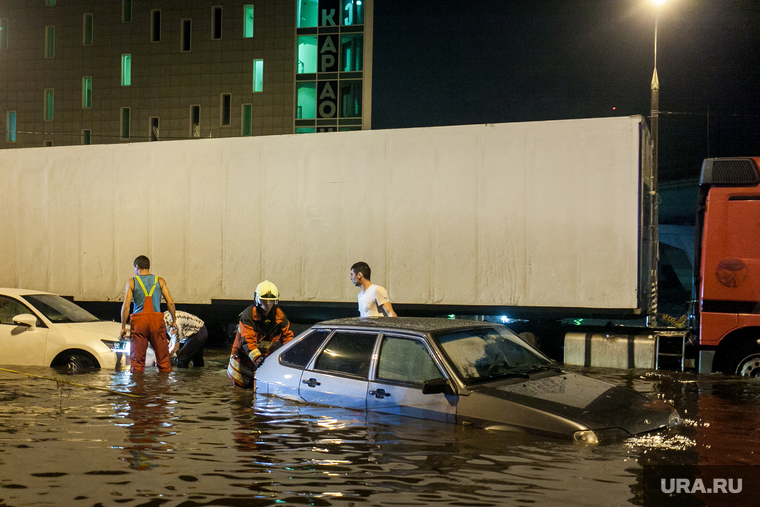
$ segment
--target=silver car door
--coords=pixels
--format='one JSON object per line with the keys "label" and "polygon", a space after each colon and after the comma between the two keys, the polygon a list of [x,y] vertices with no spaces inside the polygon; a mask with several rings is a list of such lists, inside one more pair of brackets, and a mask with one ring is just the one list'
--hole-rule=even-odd
{"label": "silver car door", "polygon": [[444,378],[441,369],[432,356],[423,339],[390,335],[383,335],[375,374],[370,381],[367,399],[367,410],[425,419],[429,419],[452,423],[456,421],[456,404],[459,396],[439,394],[422,394],[422,385],[425,381]]}
{"label": "silver car door", "polygon": [[20,301],[7,296],[0,296],[0,364],[11,365],[42,366],[48,366],[47,364],[43,364],[48,330],[41,321],[37,318],[37,327],[33,328],[13,322],[13,317],[22,314],[30,314],[37,317],[35,313]]}
{"label": "silver car door", "polygon": [[375,348],[378,334],[370,332],[339,331],[335,332],[307,369],[302,372],[299,394],[305,402],[318,404],[366,411],[366,403],[368,376],[373,352]]}

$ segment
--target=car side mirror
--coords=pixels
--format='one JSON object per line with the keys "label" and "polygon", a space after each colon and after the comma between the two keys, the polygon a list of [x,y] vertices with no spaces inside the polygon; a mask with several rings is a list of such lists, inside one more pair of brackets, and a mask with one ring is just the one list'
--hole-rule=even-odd
{"label": "car side mirror", "polygon": [[456,394],[451,383],[447,379],[441,378],[429,380],[423,383],[422,394],[438,394],[440,393],[448,395],[454,395]]}
{"label": "car side mirror", "polygon": [[34,315],[28,314],[21,314],[13,317],[12,321],[17,324],[26,326],[30,328],[30,330],[35,330],[37,326],[37,319]]}

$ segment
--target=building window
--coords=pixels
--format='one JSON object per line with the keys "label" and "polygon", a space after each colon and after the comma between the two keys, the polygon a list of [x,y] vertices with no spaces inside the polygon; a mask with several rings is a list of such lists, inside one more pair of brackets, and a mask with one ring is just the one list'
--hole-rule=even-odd
{"label": "building window", "polygon": [[93,13],[85,13],[83,16],[83,46],[91,46],[93,43]]}
{"label": "building window", "polygon": [[342,4],[341,25],[360,25],[364,24],[364,0],[342,0]]}
{"label": "building window", "polygon": [[296,119],[314,119],[316,116],[316,82],[297,82],[296,85],[297,102],[296,109]]}
{"label": "building window", "polygon": [[43,141],[43,147],[53,147],[53,141],[51,140],[47,140]]}
{"label": "building window", "polygon": [[84,145],[90,145],[91,143],[91,130],[87,129],[83,129],[81,132],[81,144]]}
{"label": "building window", "polygon": [[191,19],[181,19],[181,52],[187,52],[191,51],[191,41],[192,27],[192,23]]}
{"label": "building window", "polygon": [[56,4],[56,0],[45,0],[45,6],[55,6]]}
{"label": "building window", "polygon": [[8,111],[6,115],[6,142],[16,142],[16,111]]}
{"label": "building window", "polygon": [[88,76],[82,77],[82,108],[86,109],[92,107],[92,77]]}
{"label": "building window", "polygon": [[132,22],[132,0],[122,0],[122,22],[128,23]]}
{"label": "building window", "polygon": [[2,18],[0,21],[0,50],[4,50],[8,49],[8,18]]}
{"label": "building window", "polygon": [[341,81],[340,84],[340,117],[345,118],[353,118],[362,116],[362,81]]}
{"label": "building window", "polygon": [[201,133],[200,124],[200,105],[190,105],[190,137],[199,138]]}
{"label": "building window", "polygon": [[254,5],[244,5],[244,38],[252,38],[254,35]]}
{"label": "building window", "polygon": [[130,112],[131,112],[129,107],[125,107],[120,109],[120,137],[123,139],[130,139]]}
{"label": "building window", "polygon": [[159,117],[150,117],[149,121],[150,141],[159,141]]}
{"label": "building window", "polygon": [[316,129],[313,127],[300,127],[295,129],[295,133],[297,134],[310,133],[315,133]]}
{"label": "building window", "polygon": [[214,40],[218,40],[222,38],[222,6],[213,6],[212,9],[212,24],[211,22],[212,33],[211,38]]}
{"label": "building window", "polygon": [[131,54],[123,54],[121,57],[121,86],[131,86]]}
{"label": "building window", "polygon": [[298,3],[297,13],[298,19],[298,27],[316,27],[318,19],[318,0],[299,0]]}
{"label": "building window", "polygon": [[151,10],[151,42],[160,42],[161,38],[161,10]]}
{"label": "building window", "polygon": [[264,63],[262,59],[257,59],[253,61],[253,92],[263,92],[263,69]]}
{"label": "building window", "polygon": [[340,61],[341,69],[343,72],[363,71],[363,35],[359,34],[353,34],[351,35],[345,35],[341,37],[341,63]]}
{"label": "building window", "polygon": [[47,121],[54,119],[54,89],[44,89],[44,119]]}
{"label": "building window", "polygon": [[243,104],[241,108],[241,115],[242,119],[241,124],[241,136],[252,136],[252,104]]}
{"label": "building window", "polygon": [[317,68],[318,51],[317,48],[317,36],[299,36],[298,41],[297,74],[310,73],[317,73]]}
{"label": "building window", "polygon": [[230,126],[231,122],[231,94],[223,93],[220,97],[220,126]]}
{"label": "building window", "polygon": [[45,26],[45,58],[54,58],[55,54],[55,26]]}

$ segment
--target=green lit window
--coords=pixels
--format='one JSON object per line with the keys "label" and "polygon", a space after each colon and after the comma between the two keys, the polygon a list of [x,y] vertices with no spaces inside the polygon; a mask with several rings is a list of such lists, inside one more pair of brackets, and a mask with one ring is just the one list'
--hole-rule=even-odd
{"label": "green lit window", "polygon": [[8,49],[8,18],[2,18],[0,21],[0,50]]}
{"label": "green lit window", "polygon": [[45,26],[45,58],[54,58],[55,54],[55,26]]}
{"label": "green lit window", "polygon": [[342,0],[341,25],[360,25],[364,24],[364,2],[367,0]]}
{"label": "green lit window", "polygon": [[92,77],[87,76],[82,78],[82,108],[92,108]]}
{"label": "green lit window", "polygon": [[123,54],[121,57],[121,86],[131,86],[131,54]]}
{"label": "green lit window", "polygon": [[252,136],[252,104],[243,104],[241,108],[241,114],[242,118],[241,127],[241,136]]}
{"label": "green lit window", "polygon": [[254,5],[244,5],[244,38],[252,38],[254,35]]}
{"label": "green lit window", "polygon": [[355,81],[340,81],[340,117],[345,118],[362,117],[362,80],[357,80]]}
{"label": "green lit window", "polygon": [[187,52],[191,51],[192,19],[181,19],[181,51],[183,52]]}
{"label": "green lit window", "polygon": [[87,13],[83,15],[83,46],[91,46],[93,43],[93,13]]}
{"label": "green lit window", "polygon": [[298,51],[297,72],[298,74],[309,73],[316,73],[317,71],[318,49],[317,51],[318,43],[317,36],[298,36]]}
{"label": "green lit window", "polygon": [[253,60],[253,92],[263,92],[263,75],[264,61],[260,59]]}
{"label": "green lit window", "polygon": [[132,22],[132,0],[122,0],[122,22],[128,23]]}
{"label": "green lit window", "polygon": [[81,144],[84,145],[90,145],[91,143],[91,130],[89,129],[83,129],[81,132]]}
{"label": "green lit window", "polygon": [[316,82],[297,82],[296,87],[297,98],[296,115],[296,119],[314,119],[316,116],[316,94],[317,96]]}
{"label": "green lit window", "polygon": [[47,121],[54,119],[54,89],[44,89],[44,119]]}
{"label": "green lit window", "polygon": [[48,6],[55,6],[56,4],[56,0],[45,0],[45,5]]}
{"label": "green lit window", "polygon": [[200,115],[200,105],[190,105],[190,137],[198,138],[201,136]]}
{"label": "green lit window", "polygon": [[356,71],[363,71],[363,34],[353,34],[351,35],[345,35],[341,37],[341,70],[345,72]]}
{"label": "green lit window", "polygon": [[6,140],[9,142],[16,142],[16,129],[17,131],[16,122],[16,111],[8,111],[6,117]]}
{"label": "green lit window", "polygon": [[120,125],[121,123],[120,132],[120,137],[123,139],[130,139],[130,120],[131,112],[129,107],[124,107],[126,108],[121,108],[120,115]]}
{"label": "green lit window", "polygon": [[310,133],[315,133],[316,129],[313,127],[299,127],[295,129],[295,133],[297,134]]}
{"label": "green lit window", "polygon": [[298,27],[316,27],[318,23],[318,0],[298,0],[298,7],[297,11],[298,21]]}

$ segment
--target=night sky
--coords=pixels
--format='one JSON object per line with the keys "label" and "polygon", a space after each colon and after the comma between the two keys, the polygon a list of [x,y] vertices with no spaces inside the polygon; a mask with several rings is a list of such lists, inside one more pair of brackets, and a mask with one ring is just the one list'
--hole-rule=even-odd
{"label": "night sky", "polygon": [[[614,116],[640,114],[649,117],[656,6],[649,0],[375,0],[373,75],[373,129]],[[657,65],[660,84],[660,172],[662,180],[698,177],[701,160],[709,156],[760,156],[760,0],[669,0],[660,8]]]}

